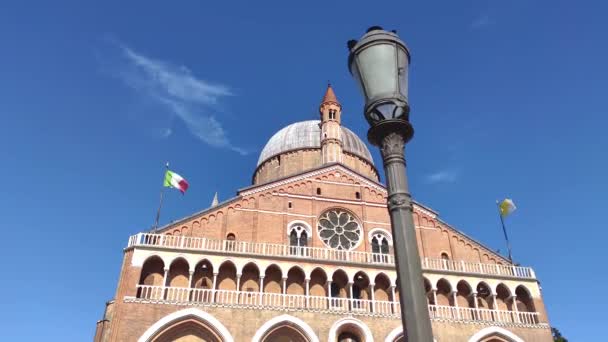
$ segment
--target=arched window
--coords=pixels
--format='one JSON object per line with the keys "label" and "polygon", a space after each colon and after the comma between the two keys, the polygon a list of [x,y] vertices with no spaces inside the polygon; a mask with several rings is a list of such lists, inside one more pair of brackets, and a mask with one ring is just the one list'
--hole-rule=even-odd
{"label": "arched window", "polygon": [[319,195],[321,195],[321,188],[318,187],[316,190],[316,194]]}
{"label": "arched window", "polygon": [[361,197],[360,192],[355,192],[355,195],[356,199],[361,199]]}
{"label": "arched window", "polygon": [[231,233],[228,233],[226,239],[226,250],[234,250],[235,248],[236,242],[236,238],[235,234]]}
{"label": "arched window", "polygon": [[308,236],[307,235],[306,231],[302,231],[298,240],[298,246],[301,247],[307,247]]}
{"label": "arched window", "polygon": [[441,259],[446,260],[450,260],[450,258],[448,254],[444,252],[442,253],[441,254]]}
{"label": "arched window", "polygon": [[289,235],[290,255],[307,255],[308,237],[309,236],[307,230],[305,226],[301,224],[294,224],[289,227],[288,233],[289,231]]}
{"label": "arched window", "polygon": [[390,251],[389,250],[389,237],[387,233],[379,229],[371,232],[371,248],[373,257],[372,258],[374,262],[388,263],[389,259],[388,255]]}
{"label": "arched window", "polygon": [[290,246],[295,247],[297,247],[298,243],[298,238],[296,230],[295,229],[291,231],[290,236]]}

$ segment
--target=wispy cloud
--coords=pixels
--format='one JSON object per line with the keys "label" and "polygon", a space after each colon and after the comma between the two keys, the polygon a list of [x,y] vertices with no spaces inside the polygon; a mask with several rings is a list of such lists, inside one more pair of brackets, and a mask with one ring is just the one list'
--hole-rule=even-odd
{"label": "wispy cloud", "polygon": [[486,13],[482,14],[477,17],[471,22],[470,27],[471,29],[476,30],[481,29],[491,24],[491,20],[490,16]]}
{"label": "wispy cloud", "polygon": [[172,129],[171,128],[167,128],[161,133],[161,137],[166,138],[170,136],[171,136],[172,132]]}
{"label": "wispy cloud", "polygon": [[[225,130],[215,116],[221,109],[221,100],[234,94],[228,86],[209,82],[196,77],[188,68],[148,57],[124,45],[119,44],[126,64],[122,66],[119,74],[121,79],[129,86],[142,95],[152,100],[160,106],[164,106],[171,113],[181,120],[194,136],[204,142],[214,147],[227,148],[243,155],[248,153],[244,149],[234,146],[229,140]],[[163,132],[162,137],[169,137],[174,131],[169,127]]]}
{"label": "wispy cloud", "polygon": [[453,183],[457,180],[458,176],[458,172],[455,170],[449,169],[445,169],[447,170],[441,170],[430,174],[426,176],[426,181],[429,183],[435,184],[440,183]]}

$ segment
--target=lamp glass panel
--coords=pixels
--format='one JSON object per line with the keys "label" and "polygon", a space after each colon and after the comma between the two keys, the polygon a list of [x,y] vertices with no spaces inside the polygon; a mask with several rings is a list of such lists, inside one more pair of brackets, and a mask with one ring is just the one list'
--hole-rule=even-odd
{"label": "lamp glass panel", "polygon": [[396,49],[394,44],[378,44],[367,47],[360,52],[357,57],[360,76],[366,91],[366,99],[368,100],[381,95],[387,96],[391,94],[397,93],[397,70]]}
{"label": "lamp glass panel", "polygon": [[408,96],[408,75],[409,63],[407,55],[405,50],[398,48],[398,64],[399,70],[398,68],[399,82],[399,91],[405,98],[407,102]]}

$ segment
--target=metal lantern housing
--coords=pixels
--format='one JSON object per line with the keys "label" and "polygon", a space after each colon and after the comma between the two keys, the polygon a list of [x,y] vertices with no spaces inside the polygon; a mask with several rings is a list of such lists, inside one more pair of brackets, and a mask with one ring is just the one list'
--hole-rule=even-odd
{"label": "metal lantern housing", "polygon": [[351,40],[347,43],[350,51],[348,62],[350,71],[356,80],[365,98],[365,117],[372,128],[386,121],[409,121],[408,86],[408,69],[410,62],[410,53],[404,42],[398,37],[395,31],[384,31],[381,27],[375,26],[370,28],[364,36],[358,41]]}

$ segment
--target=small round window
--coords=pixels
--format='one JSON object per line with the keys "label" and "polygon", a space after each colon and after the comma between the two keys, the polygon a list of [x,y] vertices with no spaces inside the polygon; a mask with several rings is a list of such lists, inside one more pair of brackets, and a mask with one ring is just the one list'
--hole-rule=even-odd
{"label": "small round window", "polygon": [[359,224],[353,215],[343,210],[336,209],[332,209],[325,212],[320,216],[318,224],[318,232],[321,239],[328,247],[334,248],[340,250],[349,250],[355,247],[361,239],[361,229]]}

